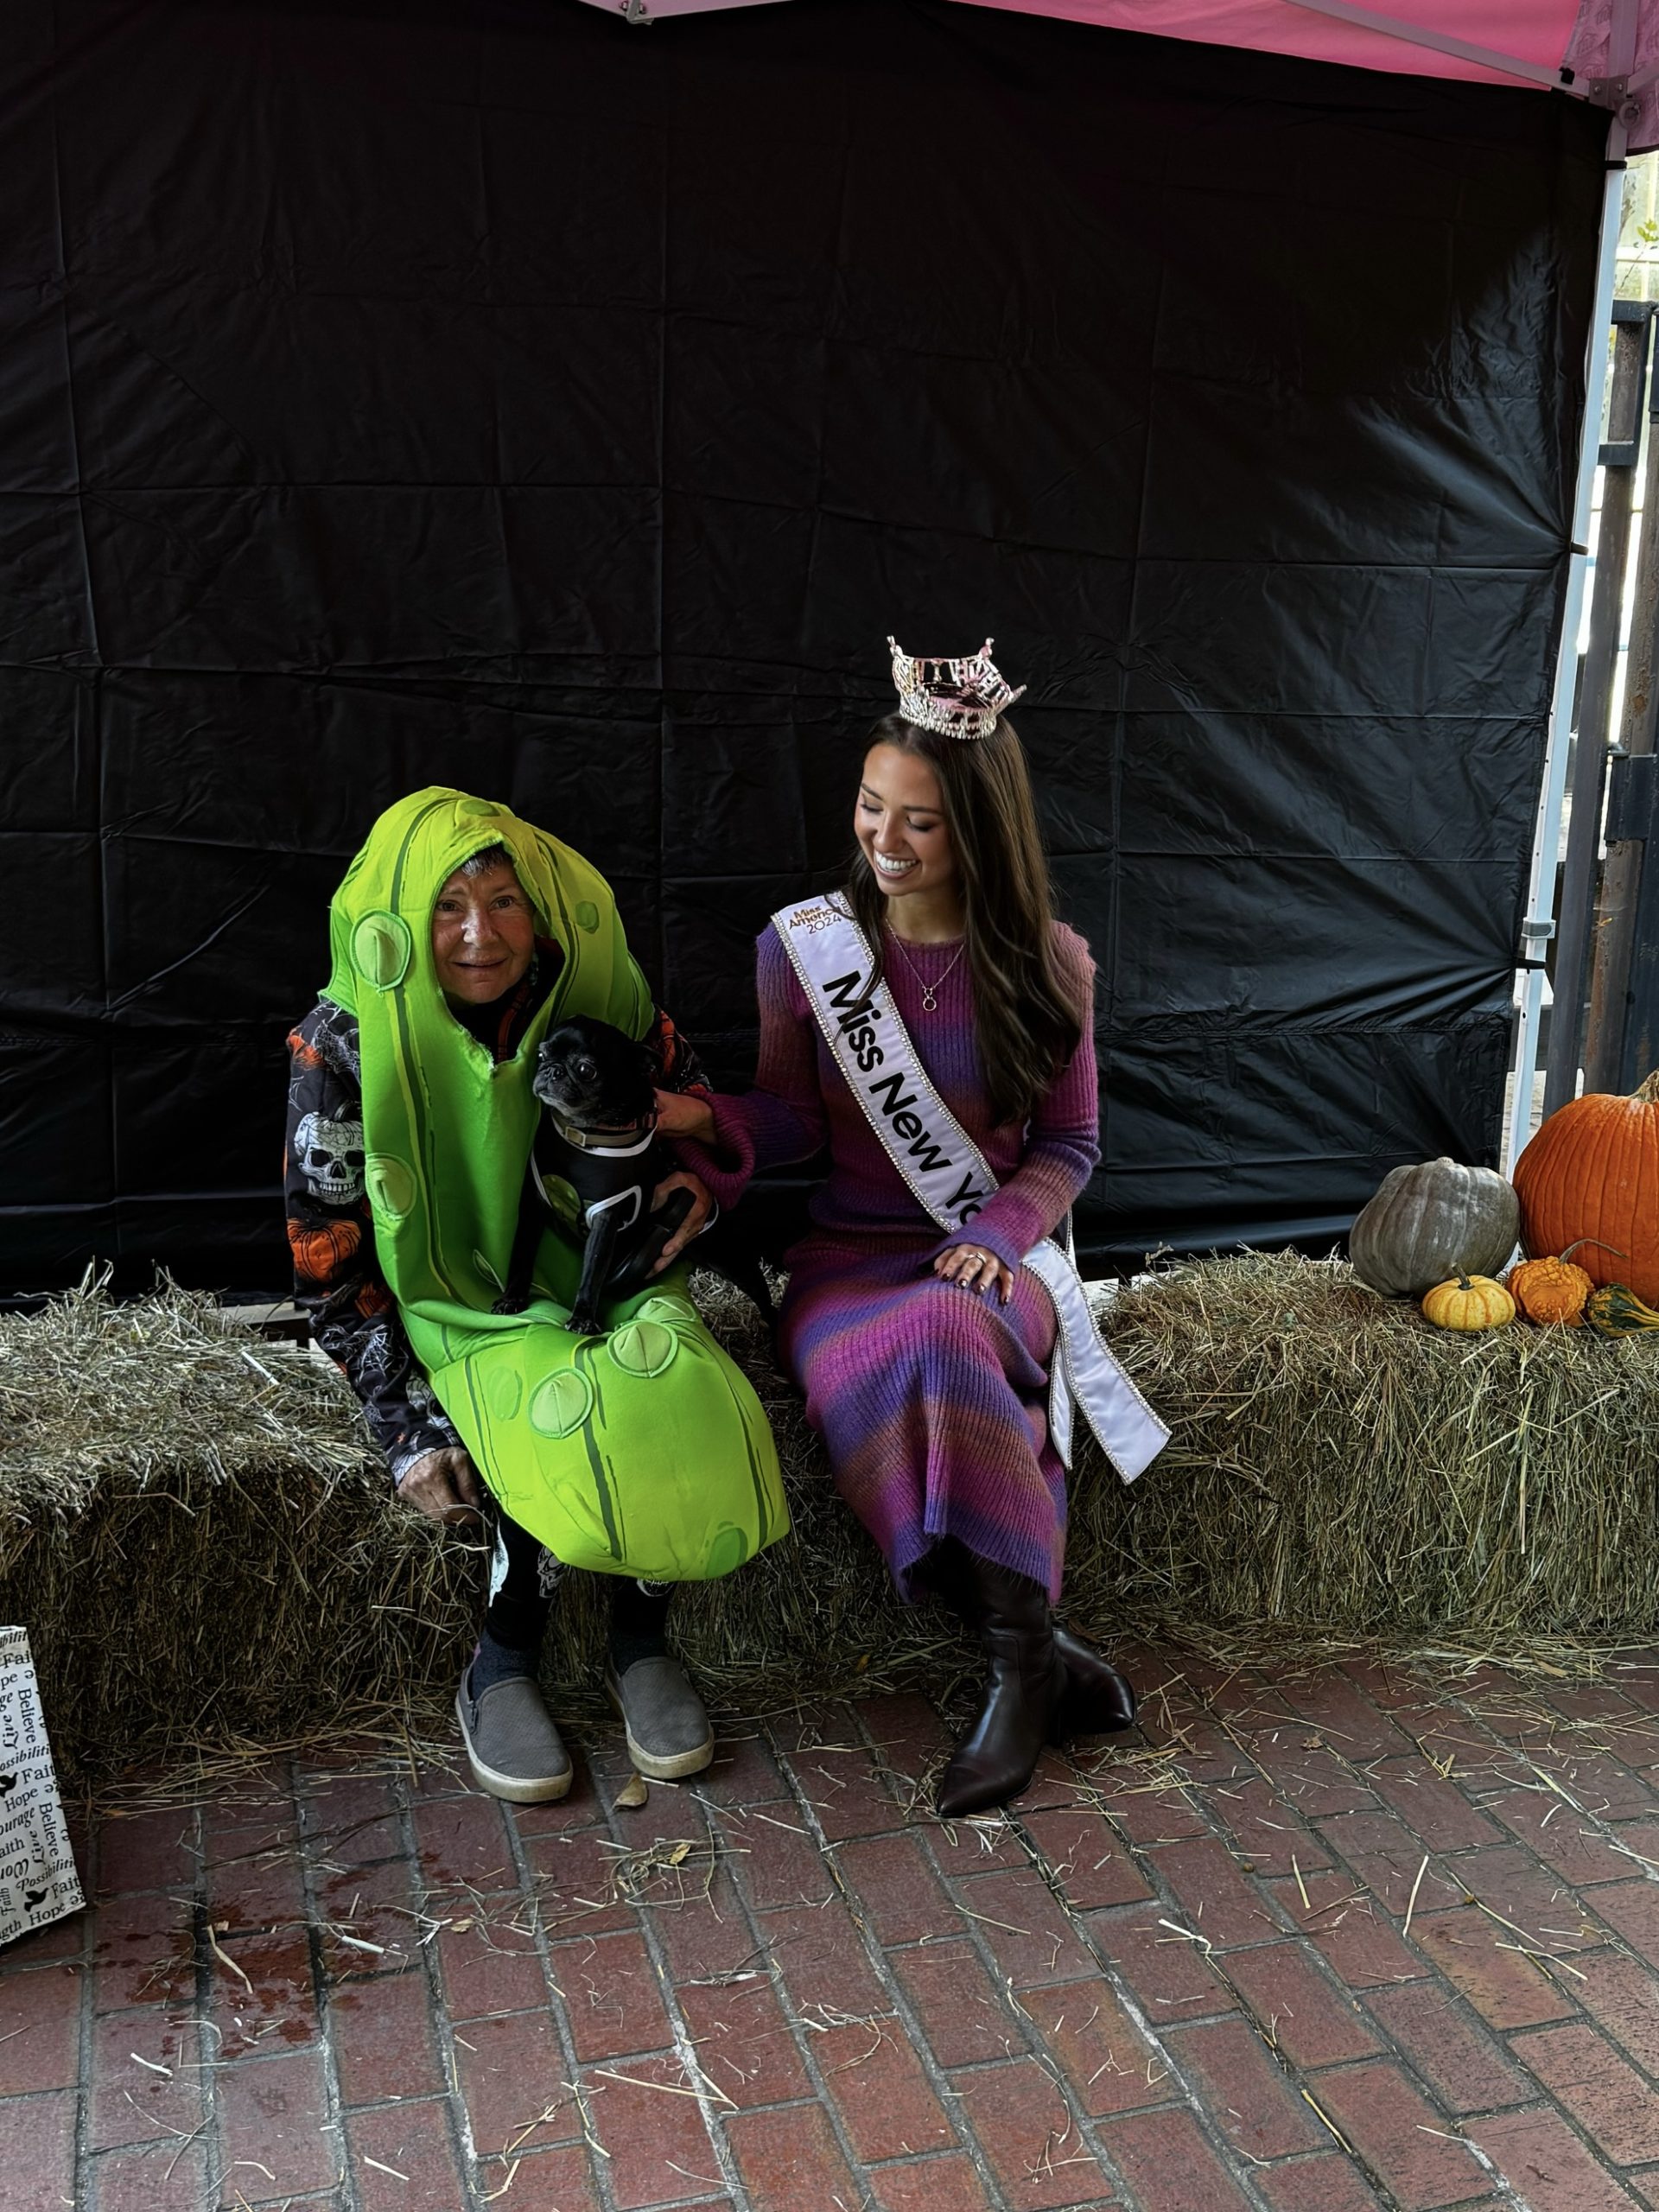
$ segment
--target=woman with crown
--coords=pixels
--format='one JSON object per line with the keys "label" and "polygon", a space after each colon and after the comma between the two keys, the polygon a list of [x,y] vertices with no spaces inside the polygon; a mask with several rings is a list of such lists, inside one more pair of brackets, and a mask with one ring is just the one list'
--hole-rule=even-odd
{"label": "woman with crown", "polygon": [[989,1660],[983,1705],[944,1771],[938,1808],[948,1818],[1005,1802],[1027,1786],[1045,1743],[1133,1725],[1134,1690],[1101,1656],[1057,1623],[1066,1520],[1065,1459],[1075,1399],[1126,1480],[1150,1461],[1166,1433],[1101,1345],[1070,1262],[1054,1239],[1097,1160],[1097,1077],[1091,1027],[1093,966],[1084,941],[1054,918],[1026,757],[1005,710],[1017,698],[982,651],[956,660],[911,660],[890,640],[900,707],[871,730],[855,805],[855,854],[844,890],[780,912],[758,941],[760,1047],[754,1089],[743,1096],[660,1096],[661,1126],[724,1205],[734,1202],[756,1169],[830,1151],[830,1173],[811,1202],[813,1231],[791,1252],[779,1338],[844,1497],[882,1550],[902,1595],[932,1591],[976,1634]]}

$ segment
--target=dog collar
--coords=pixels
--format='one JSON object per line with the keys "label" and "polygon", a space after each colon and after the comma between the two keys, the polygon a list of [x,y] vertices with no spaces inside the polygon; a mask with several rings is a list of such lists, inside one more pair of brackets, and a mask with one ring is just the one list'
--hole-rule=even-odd
{"label": "dog collar", "polygon": [[633,1157],[645,1151],[654,1141],[656,1135],[656,1116],[654,1113],[637,1137],[621,1141],[607,1141],[613,1133],[585,1132],[567,1122],[557,1113],[550,1111],[550,1116],[559,1135],[575,1149],[598,1155],[620,1158]]}

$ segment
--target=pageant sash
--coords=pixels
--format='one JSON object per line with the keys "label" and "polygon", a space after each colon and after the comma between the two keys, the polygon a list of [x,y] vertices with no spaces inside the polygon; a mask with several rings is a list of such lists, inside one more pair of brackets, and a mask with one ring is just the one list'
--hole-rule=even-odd
{"label": "pageant sash", "polygon": [[[839,1067],[886,1153],[927,1213],[947,1233],[963,1231],[998,1187],[995,1174],[933,1087],[885,988],[869,994],[862,988],[874,968],[872,950],[849,909],[833,893],[780,910],[772,919]],[[1071,1467],[1074,1404],[1081,1408],[1107,1457],[1126,1484],[1135,1479],[1161,1451],[1170,1434],[1101,1339],[1074,1263],[1056,1242],[1045,1238],[1021,1262],[1048,1290],[1058,1331],[1050,1391],[1050,1433],[1066,1466]]]}

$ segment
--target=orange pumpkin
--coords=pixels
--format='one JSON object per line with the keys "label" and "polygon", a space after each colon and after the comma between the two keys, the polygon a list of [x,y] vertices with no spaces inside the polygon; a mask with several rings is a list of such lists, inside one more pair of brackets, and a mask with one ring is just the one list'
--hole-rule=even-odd
{"label": "orange pumpkin", "polygon": [[1649,1304],[1659,1303],[1659,1070],[1628,1097],[1593,1093],[1570,1102],[1545,1121],[1516,1162],[1512,1179],[1520,1201],[1522,1243],[1530,1255],[1561,1253],[1578,1241],[1596,1240],[1581,1265],[1595,1283],[1624,1282]]}
{"label": "orange pumpkin", "polygon": [[1583,1325],[1586,1303],[1595,1284],[1586,1269],[1572,1262],[1571,1255],[1581,1244],[1597,1240],[1582,1239],[1559,1255],[1520,1262],[1510,1270],[1504,1282],[1521,1313],[1532,1323]]}

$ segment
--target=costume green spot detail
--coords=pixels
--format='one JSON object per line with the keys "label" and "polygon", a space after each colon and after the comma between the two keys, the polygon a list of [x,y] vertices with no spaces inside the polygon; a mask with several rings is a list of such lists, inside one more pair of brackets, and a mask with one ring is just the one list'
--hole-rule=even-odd
{"label": "costume green spot detail", "polygon": [[669,1328],[640,1315],[613,1331],[607,1340],[607,1351],[611,1361],[624,1373],[652,1378],[664,1372],[672,1363],[678,1351],[678,1339]]}
{"label": "costume green spot detail", "polygon": [[419,1193],[416,1175],[407,1164],[390,1154],[378,1154],[368,1156],[365,1171],[366,1187],[373,1211],[397,1223],[410,1212]]}
{"label": "costume green spot detail", "polygon": [[454,810],[455,817],[459,820],[478,820],[489,821],[499,818],[500,810],[494,803],[474,798],[464,798],[456,804]]}
{"label": "costume green spot detail", "polygon": [[718,1577],[729,1573],[745,1563],[752,1554],[752,1547],[746,1532],[728,1522],[718,1531],[710,1543],[708,1556],[710,1574]]}
{"label": "costume green spot detail", "polygon": [[365,916],[357,925],[352,937],[352,959],[358,972],[378,990],[389,990],[400,982],[408,970],[412,951],[410,930],[399,916],[385,912],[374,912]]}
{"label": "costume green spot detail", "polygon": [[572,1368],[554,1371],[536,1389],[530,1402],[529,1417],[531,1427],[542,1434],[557,1440],[569,1435],[583,1424],[594,1403],[593,1390],[585,1376]]}
{"label": "costume green spot detail", "polygon": [[597,906],[591,901],[583,900],[577,903],[575,908],[575,918],[579,926],[585,931],[591,934],[597,930],[600,917]]}
{"label": "costume green spot detail", "polygon": [[499,1368],[492,1374],[487,1389],[491,1409],[498,1419],[508,1422],[517,1416],[524,1395],[522,1377],[511,1369]]}

